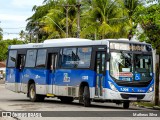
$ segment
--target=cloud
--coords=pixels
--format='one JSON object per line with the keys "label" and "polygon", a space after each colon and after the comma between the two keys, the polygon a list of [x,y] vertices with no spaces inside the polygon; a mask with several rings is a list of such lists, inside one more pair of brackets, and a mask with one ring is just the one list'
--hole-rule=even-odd
{"label": "cloud", "polygon": [[[27,22],[26,21],[27,18],[31,17],[33,13],[32,10],[33,6],[36,5],[38,6],[42,4],[44,0],[0,0],[0,6],[1,4],[0,11],[0,22],[1,20],[0,26],[3,30],[4,34],[4,36],[3,34],[4,39],[10,38],[19,38],[18,34],[23,28],[24,30],[26,29],[21,27],[25,27]],[[3,29],[4,28],[20,28],[18,29]],[[7,34],[9,33],[17,33],[15,34]]]}
{"label": "cloud", "polygon": [[42,2],[45,0],[12,0],[11,4],[16,7],[21,7],[19,8],[26,7],[31,7],[35,5],[42,5]]}
{"label": "cloud", "polygon": [[28,18],[26,16],[22,15],[18,15],[4,14],[0,14],[0,15],[1,20],[14,21],[18,21],[16,22],[23,21],[24,21]]}

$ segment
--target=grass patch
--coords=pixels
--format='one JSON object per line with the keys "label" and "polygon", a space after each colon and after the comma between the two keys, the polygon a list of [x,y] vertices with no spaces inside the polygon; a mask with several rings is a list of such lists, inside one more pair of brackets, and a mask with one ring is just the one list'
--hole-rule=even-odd
{"label": "grass patch", "polygon": [[142,108],[142,106],[147,107],[153,107],[154,105],[154,103],[148,102],[134,102],[133,104],[137,106],[141,106]]}

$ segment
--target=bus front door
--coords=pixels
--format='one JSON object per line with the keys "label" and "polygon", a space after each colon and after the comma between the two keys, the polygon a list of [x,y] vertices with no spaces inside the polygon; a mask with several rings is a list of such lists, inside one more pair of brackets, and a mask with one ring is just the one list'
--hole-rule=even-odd
{"label": "bus front door", "polygon": [[96,75],[96,79],[95,94],[96,99],[98,96],[98,98],[102,98],[103,96],[103,89],[104,81],[105,71],[106,65],[105,60],[106,56],[106,52],[102,51],[97,51],[96,54],[95,67]]}
{"label": "bus front door", "polygon": [[55,74],[57,66],[57,55],[59,54],[55,53],[51,53],[51,55],[50,53],[48,59],[49,67],[48,65],[49,69],[49,81],[48,82],[49,86],[48,93],[53,94],[55,94],[56,93],[55,88],[56,90],[55,83]]}

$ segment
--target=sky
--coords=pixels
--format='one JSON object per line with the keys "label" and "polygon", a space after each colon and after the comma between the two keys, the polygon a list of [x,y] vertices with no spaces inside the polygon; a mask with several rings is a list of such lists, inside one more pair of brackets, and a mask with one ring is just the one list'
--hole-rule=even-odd
{"label": "sky", "polygon": [[3,39],[8,39],[19,38],[19,34],[21,30],[25,30],[26,24],[27,24],[26,19],[32,16],[34,12],[32,10],[33,6],[36,5],[38,6],[42,4],[44,0],[0,0],[0,28],[4,29],[3,30]]}

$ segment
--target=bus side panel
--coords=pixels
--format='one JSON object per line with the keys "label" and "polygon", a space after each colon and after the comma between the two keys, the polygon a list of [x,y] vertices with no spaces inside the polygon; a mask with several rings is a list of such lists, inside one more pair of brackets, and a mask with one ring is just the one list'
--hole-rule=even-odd
{"label": "bus side panel", "polygon": [[19,70],[15,68],[6,68],[6,76],[5,87],[10,90],[16,92],[18,92],[20,88],[19,76],[18,75]]}
{"label": "bus side panel", "polygon": [[95,87],[95,83],[96,77],[95,77],[96,75],[94,71],[90,70],[86,70],[82,69],[83,70],[78,70],[62,69],[58,69],[60,70],[56,70],[55,77],[56,93],[56,95],[69,96],[77,96],[78,98],[79,87],[81,82],[84,81],[88,83],[90,88],[91,88]]}
{"label": "bus side panel", "polygon": [[24,76],[22,80],[22,91],[25,92],[27,91],[27,88],[29,80],[33,80],[35,82],[36,88],[36,93],[39,94],[46,94],[47,92],[47,86],[48,74],[48,70],[42,69],[30,69],[28,68],[27,70],[27,68],[23,70],[23,74]]}

